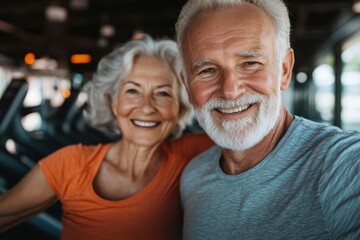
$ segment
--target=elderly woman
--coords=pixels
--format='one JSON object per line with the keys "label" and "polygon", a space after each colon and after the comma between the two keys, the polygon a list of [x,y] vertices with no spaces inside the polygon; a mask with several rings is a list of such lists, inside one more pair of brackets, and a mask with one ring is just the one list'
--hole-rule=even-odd
{"label": "elderly woman", "polygon": [[184,167],[192,158],[213,144],[204,134],[191,134],[180,137],[182,130],[191,122],[192,112],[181,79],[182,69],[176,45],[172,40],[154,40],[147,35],[143,39],[131,41],[115,50],[101,60],[94,78],[86,87],[89,99],[89,108],[84,115],[91,125],[108,132],[121,132],[121,140],[111,143],[88,146],[79,144],[66,147],[41,160],[21,182],[6,194],[0,197],[0,227],[3,231],[48,207],[57,200],[61,201],[63,209],[63,221],[62,239],[176,239],[181,235],[182,215],[179,192],[179,177]]}

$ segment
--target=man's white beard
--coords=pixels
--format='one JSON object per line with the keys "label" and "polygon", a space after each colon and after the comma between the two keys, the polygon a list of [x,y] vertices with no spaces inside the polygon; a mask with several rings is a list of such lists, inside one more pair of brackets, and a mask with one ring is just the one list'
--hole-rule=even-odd
{"label": "man's white beard", "polygon": [[[199,123],[213,141],[223,148],[232,150],[233,151],[242,151],[251,148],[260,142],[274,127],[280,114],[280,93],[276,96],[267,97],[257,93],[249,94],[232,101],[228,101],[220,99],[211,99],[200,108],[195,108],[195,113]],[[256,116],[249,116],[251,115],[234,120],[221,120],[221,122],[215,123],[211,115],[212,111],[217,108],[232,108],[236,106],[243,106],[256,103],[259,109]]]}

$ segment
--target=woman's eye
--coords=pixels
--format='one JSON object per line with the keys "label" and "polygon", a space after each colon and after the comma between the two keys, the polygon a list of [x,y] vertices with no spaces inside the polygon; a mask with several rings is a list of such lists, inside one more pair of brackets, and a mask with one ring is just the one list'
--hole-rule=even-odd
{"label": "woman's eye", "polygon": [[157,93],[158,96],[165,97],[171,96],[168,92],[164,91],[161,91]]}
{"label": "woman's eye", "polygon": [[139,92],[135,89],[128,89],[127,88],[126,93],[133,94],[135,94]]}

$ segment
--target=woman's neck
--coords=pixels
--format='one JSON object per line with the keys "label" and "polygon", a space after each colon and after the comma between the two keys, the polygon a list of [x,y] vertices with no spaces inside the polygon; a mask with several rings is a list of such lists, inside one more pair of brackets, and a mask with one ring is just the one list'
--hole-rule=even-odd
{"label": "woman's neck", "polygon": [[152,146],[140,146],[125,140],[121,140],[114,144],[109,151],[107,157],[107,161],[108,161],[121,172],[129,176],[130,178],[135,180],[139,178],[142,178],[147,175],[158,169],[163,159],[161,147],[160,145]]}

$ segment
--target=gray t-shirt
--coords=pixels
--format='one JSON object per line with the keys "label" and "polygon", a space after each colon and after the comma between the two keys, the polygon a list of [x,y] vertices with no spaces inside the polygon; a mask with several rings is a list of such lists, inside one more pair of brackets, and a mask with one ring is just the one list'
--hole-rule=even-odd
{"label": "gray t-shirt", "polygon": [[223,172],[219,165],[222,150],[216,145],[197,157],[188,165],[182,175],[181,184],[182,203],[184,208],[184,239],[206,240],[249,239],[360,239],[360,133],[353,131],[344,132],[337,128],[316,123],[296,116],[287,132],[270,154],[257,165],[246,172],[236,175],[228,175]]}

